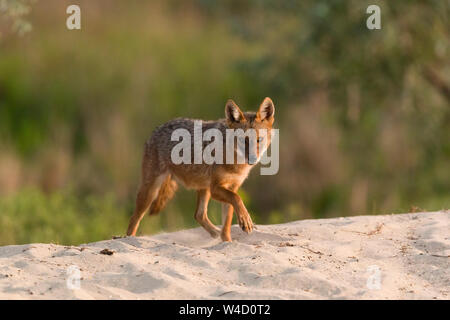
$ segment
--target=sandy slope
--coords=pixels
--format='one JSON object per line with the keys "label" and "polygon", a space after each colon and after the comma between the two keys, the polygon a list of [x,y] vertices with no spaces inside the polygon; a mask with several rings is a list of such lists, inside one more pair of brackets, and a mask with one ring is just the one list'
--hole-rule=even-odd
{"label": "sandy slope", "polygon": [[[437,212],[382,216],[366,216],[320,220],[307,220],[278,225],[258,226],[258,230],[249,235],[244,234],[235,225],[232,231],[233,243],[222,243],[216,239],[212,239],[200,228],[148,237],[126,238],[104,241],[73,247],[68,247],[51,244],[35,244],[0,247],[0,299],[74,299],[255,299],[299,299],[322,298],[345,299],[351,298],[364,299],[450,299],[450,211]],[[80,289],[68,289],[67,283],[76,285],[66,270],[73,265],[81,269]],[[105,248],[115,251],[112,255],[99,254]],[[377,272],[380,276],[380,285],[377,290]]]}

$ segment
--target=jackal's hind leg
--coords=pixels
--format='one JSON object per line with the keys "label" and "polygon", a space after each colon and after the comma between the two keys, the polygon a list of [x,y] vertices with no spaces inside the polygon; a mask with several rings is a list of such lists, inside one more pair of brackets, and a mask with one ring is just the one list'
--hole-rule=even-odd
{"label": "jackal's hind leg", "polygon": [[128,228],[127,233],[128,236],[135,236],[140,222],[149,208],[152,203],[155,199],[158,194],[159,189],[166,176],[167,175],[159,175],[159,176],[146,179],[141,183],[136,200],[136,205],[133,216],[131,217]]}
{"label": "jackal's hind leg", "polygon": [[207,215],[207,209],[208,203],[210,199],[210,191],[207,189],[198,190],[197,206],[195,214],[195,218],[200,225],[214,238],[218,237],[220,234],[220,229],[213,224],[209,219]]}

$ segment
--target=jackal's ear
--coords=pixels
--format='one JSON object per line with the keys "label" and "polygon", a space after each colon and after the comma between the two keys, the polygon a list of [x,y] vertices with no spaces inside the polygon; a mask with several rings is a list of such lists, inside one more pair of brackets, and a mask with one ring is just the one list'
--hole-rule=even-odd
{"label": "jackal's ear", "polygon": [[261,104],[257,113],[257,117],[262,121],[265,120],[274,122],[273,121],[274,117],[275,109],[273,102],[269,97],[266,97],[262,103]]}
{"label": "jackal's ear", "polygon": [[242,112],[235,102],[231,99],[229,99],[226,104],[225,109],[226,120],[232,123],[236,122],[240,122],[245,119],[245,118]]}

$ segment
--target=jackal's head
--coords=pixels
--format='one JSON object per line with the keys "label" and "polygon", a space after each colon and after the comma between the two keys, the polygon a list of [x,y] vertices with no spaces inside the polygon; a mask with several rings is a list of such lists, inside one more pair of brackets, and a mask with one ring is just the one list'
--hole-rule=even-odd
{"label": "jackal's head", "polygon": [[[225,108],[226,121],[227,125],[230,129],[234,129],[235,134],[238,138],[238,147],[237,152],[241,152],[245,154],[245,162],[249,164],[254,164],[258,162],[265,151],[271,143],[272,125],[273,127],[275,108],[273,102],[269,97],[266,97],[261,104],[257,112],[242,112],[236,103],[231,99],[227,101]],[[239,143],[240,137],[242,138],[243,133],[243,143]]]}

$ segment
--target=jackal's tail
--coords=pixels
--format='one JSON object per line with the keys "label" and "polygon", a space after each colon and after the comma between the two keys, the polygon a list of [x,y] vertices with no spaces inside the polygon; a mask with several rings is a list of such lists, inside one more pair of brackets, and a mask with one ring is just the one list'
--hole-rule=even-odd
{"label": "jackal's tail", "polygon": [[166,205],[169,200],[173,197],[177,189],[177,185],[176,181],[172,179],[171,175],[168,175],[167,177],[161,185],[157,196],[150,206],[149,215],[155,215],[159,213]]}

